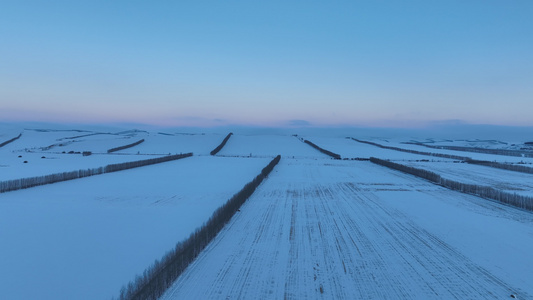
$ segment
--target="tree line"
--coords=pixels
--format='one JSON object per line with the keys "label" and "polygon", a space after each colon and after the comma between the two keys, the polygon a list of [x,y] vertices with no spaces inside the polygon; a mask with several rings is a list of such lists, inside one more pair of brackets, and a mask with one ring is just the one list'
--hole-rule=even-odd
{"label": "tree line", "polygon": [[230,132],[224,139],[221,143],[220,145],[219,145],[214,149],[210,152],[210,155],[216,155],[225,145],[229,139],[229,138],[234,134]]}
{"label": "tree line", "polygon": [[145,270],[142,275],[137,275],[136,278],[121,289],[119,297],[120,300],[131,299],[158,299],[186,269],[200,253],[216,236],[230,220],[239,209],[244,202],[250,197],[261,183],[270,173],[280,160],[282,156],[278,155],[250,182],[245,185],[239,192],[231,197],[226,203],[216,210],[206,223],[197,229],[185,240],[177,244],[174,249],[165,254],[160,261],[156,260],[154,264]]}
{"label": "tree line", "polygon": [[148,165],[156,164],[193,156],[193,153],[187,153],[183,154],[168,155],[160,157],[142,160],[115,164],[110,164],[105,167],[105,173],[109,173],[128,169],[140,167]]}
{"label": "tree line", "polygon": [[341,156],[340,155],[327,150],[320,147],[312,142],[308,140],[304,140],[304,144],[305,143],[320,151],[320,152],[325,154],[335,159],[341,160]]}
{"label": "tree line", "polygon": [[436,153],[427,152],[414,150],[406,149],[397,147],[387,146],[372,142],[351,138],[353,140],[358,142],[367,144],[375,146],[380,148],[398,151],[422,155],[431,156],[444,158],[453,159],[467,161],[465,160],[469,160],[472,158],[462,156],[446,154]]}
{"label": "tree line", "polygon": [[142,139],[138,141],[133,143],[122,146],[117,147],[107,150],[107,153],[110,153],[125,149],[133,147],[142,143],[146,140]]}
{"label": "tree line", "polygon": [[370,161],[374,163],[422,178],[434,183],[453,190],[475,195],[484,198],[494,200],[527,210],[533,211],[533,197],[527,196],[501,191],[488,186],[484,186],[472,184],[467,184],[452,180],[443,178],[436,173],[422,169],[417,168],[396,163],[386,160],[371,157]]}
{"label": "tree line", "polygon": [[494,149],[474,147],[457,146],[439,145],[440,146],[429,145],[422,143],[409,143],[435,149],[445,149],[449,150],[460,151],[489,154],[509,156],[522,157],[533,157],[533,151],[524,151],[508,149]]}
{"label": "tree line", "polygon": [[501,162],[490,161],[476,160],[470,159],[465,161],[470,164],[475,164],[485,166],[502,169],[512,171],[533,174],[533,168],[526,166],[518,164],[500,163]]}
{"label": "tree line", "polygon": [[69,180],[107,173],[119,171],[154,164],[175,160],[191,156],[194,154],[188,153],[186,154],[181,154],[171,155],[155,158],[137,161],[112,164],[102,167],[86,169],[82,169],[68,172],[64,172],[40,176],[3,181],[0,181],[0,193],[22,189]]}
{"label": "tree line", "polygon": [[21,132],[17,137],[11,139],[4,142],[0,143],[0,147],[2,147],[20,138],[22,134]]}
{"label": "tree line", "polygon": [[[469,157],[445,154],[435,153],[426,152],[406,149],[395,147],[386,146],[371,142],[350,138],[358,142],[368,144],[382,148],[387,149],[405,152],[416,154],[432,156],[453,159],[461,160],[467,163],[480,165],[512,171],[533,174],[533,168],[521,165],[504,163],[488,161],[479,160],[475,160]],[[426,145],[419,143],[408,143],[410,144],[423,145],[427,147],[436,148],[440,147]]]}

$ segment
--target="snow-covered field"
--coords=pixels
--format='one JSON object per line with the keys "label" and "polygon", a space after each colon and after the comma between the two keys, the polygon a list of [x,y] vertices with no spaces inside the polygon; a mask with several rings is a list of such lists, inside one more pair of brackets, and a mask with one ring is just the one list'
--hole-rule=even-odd
{"label": "snow-covered field", "polygon": [[[237,128],[214,130],[192,129],[142,129],[84,126],[15,126],[0,124],[0,143],[22,134],[21,138],[0,148],[0,180],[12,179],[94,167],[179,153],[193,152],[195,156],[179,160],[0,194],[0,299],[111,299],[126,284],[206,221],[213,212],[255,176],[275,155],[282,154],[282,161],[220,234],[164,295],[163,299],[277,299],[281,298],[298,299],[406,299],[503,299],[515,294],[521,299],[533,298],[533,213],[441,188],[426,181],[364,161],[334,160],[299,140],[304,138],[345,158],[367,158],[372,156],[426,168],[447,178],[532,195],[532,175],[500,170],[482,166],[454,163],[449,160],[383,149],[344,138],[349,136],[392,146],[408,148],[400,142],[410,140],[382,130],[383,138],[363,134],[359,131],[341,130],[262,130]],[[427,152],[443,151],[476,158],[476,154],[408,145]],[[208,155],[231,132],[235,133],[216,157]],[[108,155],[107,149],[133,143],[141,139],[146,142]],[[92,151],[93,155],[67,154],[71,152]],[[504,160],[518,158],[493,155]],[[415,162],[424,159],[437,160],[433,162]]]}
{"label": "snow-covered field", "polygon": [[485,166],[462,163],[428,162],[419,162],[409,161],[402,164],[431,171],[440,175],[444,178],[464,183],[488,186],[501,190],[522,195],[533,196],[533,174],[523,173],[494,168]]}
{"label": "snow-covered field", "polygon": [[[138,130],[120,130],[109,128],[106,132],[117,132],[115,133],[106,133],[101,131],[79,130],[35,129],[13,129],[1,135],[0,143],[23,133],[19,139],[0,148],[0,181],[14,179],[45,175],[82,169],[102,167],[108,164],[119,163],[130,161],[142,160],[169,154],[192,153],[199,155],[208,155],[223,139],[225,135],[217,134],[193,133],[189,134],[149,132]],[[108,154],[106,150],[133,143],[142,139],[146,141],[136,146]],[[93,154],[87,156],[81,156],[83,151],[89,151]]]}
{"label": "snow-covered field", "polygon": [[309,160],[284,160],[276,170],[243,207],[241,211],[165,294],[164,299],[317,299],[504,299],[515,293],[524,300],[532,297],[533,259],[533,217],[530,213],[447,190],[407,175],[365,162],[328,162]]}
{"label": "snow-covered field", "polygon": [[415,154],[381,148],[376,146],[358,142],[351,139],[347,139],[324,137],[305,137],[309,140],[321,147],[338,154],[343,158],[367,158],[374,157],[396,161],[411,160],[421,160],[430,158],[431,159],[446,161],[451,161],[450,159],[431,157],[424,155]]}
{"label": "snow-covered field", "polygon": [[172,248],[208,219],[214,211],[255,176],[270,160],[261,158],[244,159],[209,157],[193,157],[155,165],[0,194],[0,279],[0,290],[4,299],[108,299],[117,295],[121,287]]}
{"label": "snow-covered field", "polygon": [[468,157],[477,160],[494,161],[508,163],[516,163],[523,162],[529,164],[533,164],[533,157],[522,157],[501,155],[481,153],[461,151],[442,149],[438,149],[425,147],[420,145],[407,144],[398,142],[394,142],[382,141],[377,140],[376,143],[386,146],[412,150],[424,152],[436,153],[461,156]]}
{"label": "snow-covered field", "polygon": [[302,142],[296,137],[289,135],[270,135],[266,134],[262,135],[250,135],[234,134],[229,140],[226,145],[218,154],[224,156],[253,156],[274,157],[277,155],[290,158],[324,158],[329,159],[329,156],[323,154]]}
{"label": "snow-covered field", "polygon": [[529,142],[533,141],[533,140],[527,140],[527,136],[524,136],[519,139],[513,138],[509,141],[498,140],[494,139],[452,139],[454,140],[446,139],[429,139],[418,141],[419,142],[434,146],[449,146],[472,147],[476,148],[497,149],[516,150],[520,150],[521,148],[528,147],[524,142]]}
{"label": "snow-covered field", "polygon": [[[96,168],[110,164],[147,159],[162,156],[128,155],[93,155],[84,157],[74,154],[54,154],[32,153],[3,153],[0,151],[1,155],[0,162],[0,181],[46,175],[56,173],[72,171],[81,169]],[[20,155],[23,157],[18,157]]]}

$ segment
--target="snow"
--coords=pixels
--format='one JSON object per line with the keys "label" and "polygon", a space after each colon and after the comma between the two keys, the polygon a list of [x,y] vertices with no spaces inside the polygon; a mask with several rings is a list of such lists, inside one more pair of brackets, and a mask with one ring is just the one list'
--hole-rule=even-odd
{"label": "snow", "polygon": [[[0,124],[0,143],[22,134],[22,138],[0,148],[0,181],[103,166],[113,163],[150,158],[168,154],[193,152],[195,156],[175,161],[0,194],[0,291],[5,299],[107,299],[118,295],[120,288],[132,280],[209,218],[214,211],[262,170],[275,155],[282,154],[281,162],[219,235],[175,283],[162,299],[280,298],[379,299],[508,298],[511,293],[524,300],[533,297],[533,214],[491,201],[449,190],[409,175],[367,162],[334,160],[300,141],[306,139],[345,158],[374,156],[428,169],[453,180],[490,186],[507,191],[532,195],[531,175],[474,165],[454,163],[450,160],[390,150],[346,139],[352,137],[397,147],[467,156],[476,159],[518,162],[523,158],[434,149],[401,143],[406,141],[442,138],[451,140],[483,138],[505,141],[506,134],[487,138],[477,131],[449,132],[374,130],[332,129],[180,128],[139,130],[109,126],[68,126],[33,124]],[[216,157],[208,155],[230,131],[235,133]],[[145,139],[142,144],[109,155],[107,149],[136,142]],[[94,155],[67,154],[62,151],[92,151]],[[523,132],[508,137],[518,140]]]}
{"label": "snow", "polygon": [[[115,133],[108,132],[74,131],[59,131],[23,130],[21,138],[1,148],[4,151],[23,152],[27,151],[59,153],[73,151],[78,152],[89,151],[97,153],[107,153],[108,149],[131,144],[142,139],[146,140],[141,144],[121,151],[127,153],[158,154],[196,152],[207,153],[218,145],[224,136],[217,134],[192,133],[188,134],[150,132],[134,130]],[[18,136],[18,133],[11,136],[6,136],[5,140]]]}
{"label": "snow", "polygon": [[[0,159],[0,181],[38,176],[71,171],[82,169],[95,168],[102,167],[111,164],[132,161],[142,160],[161,156],[131,155],[101,155],[97,154],[83,157],[81,154],[54,154],[32,153],[9,153],[6,155],[2,155]],[[19,159],[18,155],[22,155]],[[29,163],[24,163],[25,160]]]}
{"label": "snow", "polygon": [[72,143],[62,148],[62,151],[90,151],[98,153],[106,153],[109,149],[134,143],[142,139],[145,139],[141,144],[115,152],[118,154],[162,154],[191,153],[206,155],[221,142],[224,136],[217,134],[161,134],[157,132],[143,132],[130,133],[128,136],[118,135],[100,135],[102,134],[73,139]]}
{"label": "snow", "polygon": [[512,293],[520,295],[518,299],[528,299],[532,297],[533,289],[531,285],[533,258],[530,253],[533,249],[532,237],[533,217],[530,212],[523,211],[494,202],[462,194],[451,197],[448,192],[443,191],[430,198],[420,194],[405,198],[398,198],[392,193],[383,193],[379,196],[386,204],[399,210],[416,223],[443,239],[464,255],[480,266],[484,267],[487,271],[505,281],[513,284],[515,287]]}
{"label": "snow", "polygon": [[524,173],[500,169],[479,165],[475,165],[463,163],[426,162],[415,162],[412,161],[403,163],[406,165],[435,172],[445,178],[468,184],[473,184],[492,187],[499,190],[529,196],[533,196],[533,174]]}
{"label": "snow", "polygon": [[249,135],[233,134],[226,144],[226,146],[217,154],[223,156],[252,156],[273,157],[280,154],[282,157],[301,158],[329,158],[329,156],[321,153],[317,150],[299,140],[297,137],[289,135],[271,135],[267,134],[263,135]]}
{"label": "snow", "polygon": [[472,152],[451,150],[430,148],[419,145],[408,144],[383,141],[373,141],[382,145],[387,146],[413,150],[425,152],[446,154],[453,155],[468,157],[476,160],[495,161],[499,162],[512,163],[525,162],[529,164],[533,163],[533,158],[529,157],[524,157],[501,155],[480,153]]}
{"label": "snow", "polygon": [[6,193],[0,194],[0,268],[2,276],[0,284],[3,299],[109,299],[118,294],[120,288],[182,240],[209,218],[214,211],[255,176],[268,163],[268,159],[244,159],[209,157],[188,158],[160,164]]}
{"label": "snow", "polygon": [[366,162],[295,160],[282,159],[281,163],[226,227],[165,294],[161,299],[232,299],[236,298],[281,299],[407,299],[436,299],[467,298],[472,299],[505,298],[517,293],[520,298],[529,298],[533,293],[531,284],[533,259],[530,254],[533,249],[533,218],[530,213],[445,189],[408,175]]}
{"label": "snow", "polygon": [[[220,134],[181,134],[177,133],[171,136],[158,133],[151,133],[148,135],[144,136],[145,142],[131,148],[118,151],[117,153],[163,153],[161,154],[170,153],[187,153],[191,152],[197,155],[209,155],[210,151],[217,147],[221,143],[225,136]],[[137,139],[131,142],[137,141]]]}
{"label": "snow", "polygon": [[304,137],[307,139],[325,149],[338,154],[343,158],[366,158],[375,157],[384,159],[388,159],[396,161],[413,160],[421,160],[430,158],[445,161],[452,161],[448,159],[432,157],[425,155],[413,154],[394,150],[386,149],[364,143],[358,142],[349,138],[315,137]]}
{"label": "snow", "polygon": [[[90,132],[80,131],[23,130],[22,135],[20,138],[0,148],[0,181],[46,175],[56,173],[72,171],[82,169],[102,167],[109,164],[140,160],[162,156],[160,155],[131,155],[109,154],[96,153],[89,156],[82,156],[82,154],[68,154],[69,151],[79,151],[94,150],[94,148],[84,148],[80,149],[72,148],[69,145],[61,147],[55,147],[45,151],[40,148],[55,144],[59,144],[64,143],[64,138],[75,135],[91,134]],[[98,140],[102,149],[108,149],[125,143],[122,136],[107,136],[107,138]],[[9,135],[15,137],[19,134]],[[101,135],[90,136],[93,138]],[[61,153],[64,151],[68,153]]]}
{"label": "snow", "polygon": [[[169,154],[190,153],[206,155],[220,143],[225,136],[218,134],[212,134],[192,133],[188,134],[172,133],[163,134],[136,130],[124,131],[109,128],[108,133],[98,131],[43,129],[29,129],[9,128],[5,130],[5,140],[15,137],[22,131],[21,138],[0,148],[0,180],[5,180],[23,178],[104,166],[110,164],[147,159]],[[106,150],[133,143],[145,138],[145,143],[109,154]],[[81,153],[68,154],[72,151],[76,152],[91,151],[92,155],[83,157]],[[52,145],[57,145],[48,149],[42,149]]]}

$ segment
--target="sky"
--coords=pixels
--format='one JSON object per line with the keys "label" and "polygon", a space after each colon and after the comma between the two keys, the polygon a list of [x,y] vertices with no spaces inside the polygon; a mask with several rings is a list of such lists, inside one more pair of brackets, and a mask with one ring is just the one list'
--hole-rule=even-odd
{"label": "sky", "polygon": [[437,122],[523,126],[533,126],[533,1],[452,0],[388,1],[51,1],[0,0],[0,120],[95,123],[140,123],[164,126],[222,126],[231,125],[280,127],[335,126],[418,127]]}

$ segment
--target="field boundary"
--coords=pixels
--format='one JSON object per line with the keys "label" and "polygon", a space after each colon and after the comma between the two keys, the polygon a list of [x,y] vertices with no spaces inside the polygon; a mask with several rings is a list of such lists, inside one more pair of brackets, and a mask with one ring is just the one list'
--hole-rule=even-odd
{"label": "field boundary", "polygon": [[107,153],[110,153],[126,149],[133,147],[142,143],[146,140],[142,139],[138,141],[133,143],[117,147],[107,150]]}
{"label": "field boundary", "polygon": [[16,137],[11,139],[4,142],[0,143],[0,147],[2,147],[18,139],[22,136],[22,133],[21,133]]}
{"label": "field boundary", "polygon": [[505,156],[522,157],[533,157],[533,151],[523,150],[499,149],[491,149],[475,147],[457,146],[453,146],[441,145],[439,146],[429,145],[422,143],[413,143],[411,142],[407,144],[412,144],[422,146],[429,148],[438,149],[443,149],[447,150],[468,152],[489,154]]}
{"label": "field boundary", "polygon": [[81,178],[108,173],[160,163],[179,159],[192,156],[192,153],[169,155],[161,157],[129,162],[114,164],[110,164],[103,167],[83,169],[72,171],[32,177],[10,180],[4,181],[0,181],[0,193],[19,190],[33,187]]}
{"label": "field boundary", "polygon": [[475,160],[472,159],[464,161],[470,164],[474,164],[489,167],[501,169],[511,171],[525,173],[529,174],[533,174],[533,168],[525,166],[526,165],[516,164],[501,163],[499,162],[491,161]]}
{"label": "field boundary", "polygon": [[157,261],[140,275],[136,276],[135,280],[129,283],[120,290],[119,300],[132,299],[158,299],[173,283],[197,257],[200,253],[216,236],[230,220],[233,216],[280,161],[281,157],[279,154],[250,182],[245,185],[242,189],[214,212],[207,222],[197,229],[185,240],[180,242],[159,261]]}
{"label": "field boundary", "polygon": [[340,160],[341,158],[342,157],[338,154],[332,152],[321,147],[306,139],[304,139],[303,142],[307,144],[316,149],[322,153],[327,155],[335,159]]}
{"label": "field boundary", "polygon": [[482,198],[489,199],[527,210],[533,211],[533,197],[521,195],[514,193],[510,193],[495,189],[491,187],[471,184],[467,184],[452,180],[443,178],[437,173],[426,170],[400,164],[386,160],[371,157],[370,160],[373,163],[406,173],[429,181],[433,183],[447,188],[456,191],[477,196]]}
{"label": "field boundary", "polygon": [[[475,160],[469,157],[437,153],[428,152],[406,149],[395,147],[387,146],[372,142],[360,140],[354,138],[350,138],[353,140],[358,142],[367,144],[386,149],[404,152],[415,154],[438,157],[444,158],[461,160],[467,163],[472,164],[501,169],[511,171],[524,173],[533,174],[533,168],[522,165],[516,164],[510,164],[491,161]],[[437,147],[429,146],[421,144],[412,143],[410,144],[421,145],[428,147],[432,147],[438,149]]]}
{"label": "field boundary", "polygon": [[392,150],[409,153],[413,154],[417,154],[421,155],[438,157],[452,159],[462,160],[464,161],[471,160],[471,158],[469,157],[454,155],[445,154],[428,152],[413,150],[396,147],[382,145],[377,143],[356,139],[352,137],[351,138],[351,139],[360,143],[363,143],[375,146],[381,148],[385,149]]}
{"label": "field boundary", "polygon": [[230,132],[218,146],[209,153],[212,155],[216,155],[226,144],[229,139],[229,138],[234,134]]}

